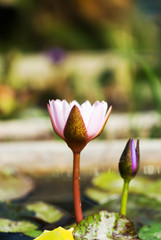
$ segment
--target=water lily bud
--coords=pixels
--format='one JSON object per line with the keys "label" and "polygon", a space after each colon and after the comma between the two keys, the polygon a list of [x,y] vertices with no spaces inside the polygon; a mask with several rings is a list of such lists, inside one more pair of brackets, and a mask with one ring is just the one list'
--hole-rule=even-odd
{"label": "water lily bud", "polygon": [[73,152],[79,152],[85,147],[87,143],[101,134],[108,119],[112,110],[111,106],[107,112],[108,106],[106,102],[102,101],[103,102],[96,101],[93,105],[88,101],[84,102],[81,106],[76,100],[69,103],[65,100],[60,101],[59,99],[55,100],[49,101],[48,108],[52,123],[53,127],[55,131],[62,139],[66,141],[67,145],[71,148]]}
{"label": "water lily bud", "polygon": [[137,139],[137,144],[135,149],[135,146],[134,141],[131,137],[128,141],[122,154],[119,163],[119,169],[121,177],[126,181],[130,181],[133,177],[134,178],[137,173],[139,168],[140,158],[139,143],[139,139]]}

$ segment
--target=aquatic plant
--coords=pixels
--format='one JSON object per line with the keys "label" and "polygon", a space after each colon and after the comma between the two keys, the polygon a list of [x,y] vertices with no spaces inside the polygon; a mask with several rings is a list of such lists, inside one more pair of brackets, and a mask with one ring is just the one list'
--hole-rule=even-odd
{"label": "aquatic plant", "polygon": [[83,218],[81,205],[80,190],[80,153],[88,142],[100,135],[103,130],[112,110],[111,106],[107,113],[107,109],[108,106],[106,102],[102,101],[103,102],[96,101],[93,105],[88,101],[84,102],[81,106],[76,100],[69,103],[65,100],[60,100],[56,99],[58,100],[53,100],[49,101],[48,108],[52,124],[55,131],[67,144],[73,152],[73,160],[74,158],[73,167],[73,191],[74,205],[76,221],[78,224]]}
{"label": "aquatic plant", "polygon": [[120,212],[122,215],[126,215],[126,209],[128,194],[129,182],[134,178],[137,173],[139,168],[140,159],[139,142],[139,138],[137,141],[137,145],[135,149],[134,141],[131,137],[128,141],[122,154],[119,163],[119,168],[120,174],[124,181],[123,189],[122,194],[121,207]]}

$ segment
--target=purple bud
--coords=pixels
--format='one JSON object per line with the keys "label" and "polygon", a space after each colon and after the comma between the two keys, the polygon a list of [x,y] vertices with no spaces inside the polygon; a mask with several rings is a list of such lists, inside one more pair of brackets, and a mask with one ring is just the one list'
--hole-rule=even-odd
{"label": "purple bud", "polygon": [[137,174],[139,167],[140,160],[139,143],[139,139],[137,139],[137,145],[135,149],[134,139],[130,138],[127,143],[125,148],[121,156],[119,163],[119,169],[121,177],[125,180],[129,181]]}

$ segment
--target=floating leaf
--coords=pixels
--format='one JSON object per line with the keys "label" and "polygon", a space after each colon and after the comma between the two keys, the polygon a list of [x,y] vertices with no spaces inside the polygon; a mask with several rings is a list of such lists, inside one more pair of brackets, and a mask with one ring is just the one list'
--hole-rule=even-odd
{"label": "floating leaf", "polygon": [[142,227],[139,232],[139,237],[143,240],[157,240],[161,239],[161,223],[155,223],[157,224],[152,224],[148,226],[148,225]]}
{"label": "floating leaf", "polygon": [[[95,187],[99,187],[100,189],[107,190],[111,193],[121,193],[122,191],[123,181],[119,174],[120,173],[112,172],[104,172],[98,176],[94,178],[93,177],[92,183]],[[145,177],[139,176],[138,176],[130,182],[130,190],[131,192],[142,193],[145,188],[145,184],[147,185],[153,182],[149,179]]]}
{"label": "floating leaf", "polygon": [[110,239],[119,240],[127,240],[132,239],[130,240],[135,240],[139,239],[134,229],[133,225],[126,217],[121,215],[118,213],[104,211],[100,211],[100,212],[94,214],[87,217],[80,222],[75,228],[73,232],[73,233],[75,240],[106,240]]}
{"label": "floating leaf", "polygon": [[87,188],[85,191],[85,195],[87,196],[94,201],[100,204],[103,204],[111,200],[112,199],[119,199],[117,198],[121,195],[119,194],[109,194],[109,192],[107,192],[101,189],[93,188]]}
{"label": "floating leaf", "polygon": [[[92,180],[92,184],[94,187],[87,188],[85,192],[86,196],[99,203],[104,203],[112,198],[115,198],[116,195],[122,193],[123,181],[119,174],[115,172],[111,172],[107,171],[109,172],[104,172],[102,173],[98,176],[93,178]],[[161,190],[160,186],[161,184],[161,180],[159,179],[150,179],[144,176],[138,176],[130,182],[129,191],[129,193],[135,193],[140,194],[144,193],[146,195],[154,198],[158,200],[159,201],[161,201]],[[146,187],[146,192],[145,189],[145,185]]]}
{"label": "floating leaf", "polygon": [[92,179],[92,184],[95,186],[105,190],[108,190],[111,184],[115,186],[116,189],[121,187],[122,185],[122,180],[119,174],[119,173],[114,172],[110,171],[106,171],[102,173]]}
{"label": "floating leaf", "polygon": [[65,210],[64,212],[56,207],[52,205],[39,201],[34,203],[26,204],[25,209],[21,214],[24,216],[26,216],[42,220],[43,221],[50,223],[53,223],[59,221],[61,218],[65,216]]}
{"label": "floating leaf", "polygon": [[42,231],[40,230],[34,230],[26,232],[24,234],[30,237],[35,238],[42,234]]}
{"label": "floating leaf", "polygon": [[[161,211],[160,202],[147,196],[139,194],[130,194],[128,198],[127,209],[127,216],[134,222],[135,226],[136,229],[140,229],[141,226],[146,224],[150,224],[158,222],[161,222]],[[115,199],[110,199],[109,201],[102,205],[96,205],[95,207],[91,208],[84,213],[85,217],[97,211],[104,210],[102,209],[107,209],[110,211],[120,211],[120,208],[121,196]]]}
{"label": "floating leaf", "polygon": [[14,221],[9,219],[1,218],[0,221],[0,232],[22,232],[31,231],[37,229],[38,225],[34,223],[28,222],[30,221],[21,220],[23,221]]}
{"label": "floating leaf", "polygon": [[28,193],[32,191],[34,187],[34,183],[33,182],[30,178],[18,175],[19,176],[14,175],[2,174],[0,176],[0,185],[1,183],[0,190],[0,201],[12,200],[14,199],[21,198],[25,197]]}

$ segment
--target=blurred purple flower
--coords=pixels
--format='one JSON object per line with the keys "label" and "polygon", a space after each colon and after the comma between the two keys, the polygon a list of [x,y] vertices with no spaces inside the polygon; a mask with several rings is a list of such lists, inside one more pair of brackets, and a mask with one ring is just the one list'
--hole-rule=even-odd
{"label": "blurred purple flower", "polygon": [[65,60],[66,56],[66,51],[59,47],[56,47],[52,49],[51,48],[48,52],[47,50],[47,54],[46,54],[53,63],[57,64],[61,63]]}

